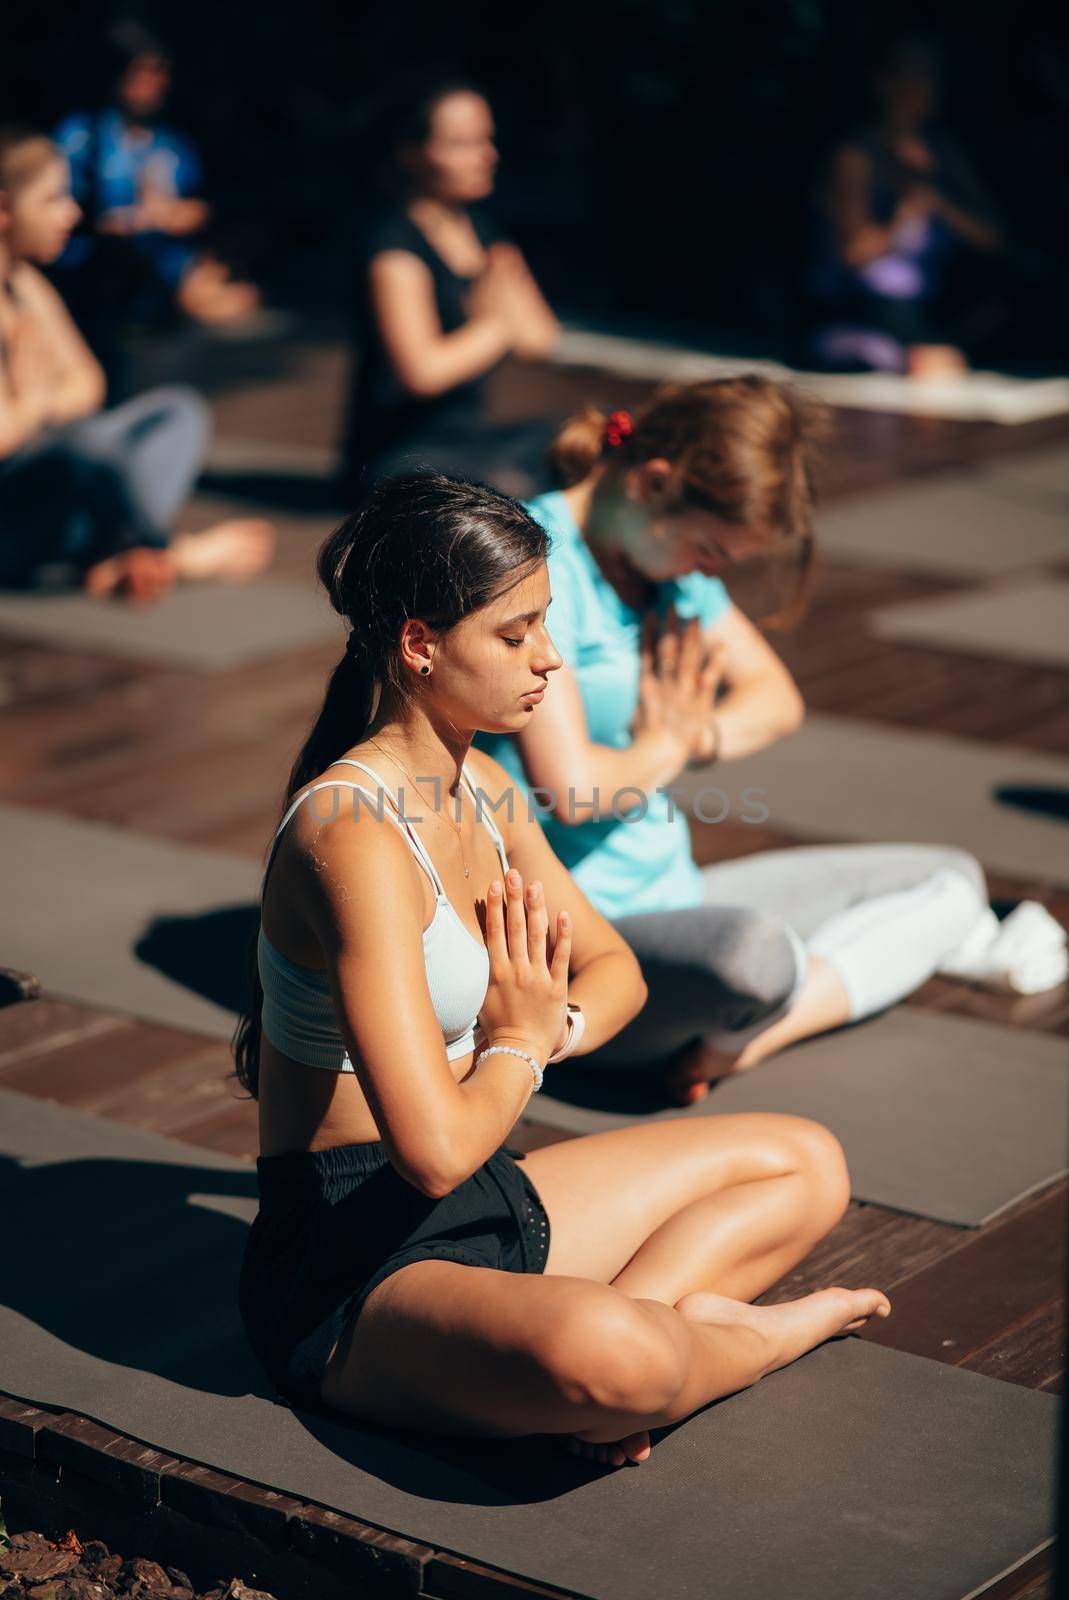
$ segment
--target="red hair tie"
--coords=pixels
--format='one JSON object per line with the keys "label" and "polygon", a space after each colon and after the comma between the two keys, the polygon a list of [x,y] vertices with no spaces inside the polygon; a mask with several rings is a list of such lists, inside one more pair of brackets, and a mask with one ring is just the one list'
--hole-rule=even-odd
{"label": "red hair tie", "polygon": [[619,447],[624,439],[632,435],[634,431],[633,419],[627,410],[617,410],[610,414],[607,422],[605,439],[608,445],[614,448]]}

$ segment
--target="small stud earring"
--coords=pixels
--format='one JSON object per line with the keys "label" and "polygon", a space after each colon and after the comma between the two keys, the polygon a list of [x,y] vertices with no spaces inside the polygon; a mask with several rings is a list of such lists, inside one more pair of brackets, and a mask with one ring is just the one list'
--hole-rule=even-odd
{"label": "small stud earring", "polygon": [[431,670],[429,665],[424,665],[421,669],[421,673],[425,674],[429,674],[430,670]]}

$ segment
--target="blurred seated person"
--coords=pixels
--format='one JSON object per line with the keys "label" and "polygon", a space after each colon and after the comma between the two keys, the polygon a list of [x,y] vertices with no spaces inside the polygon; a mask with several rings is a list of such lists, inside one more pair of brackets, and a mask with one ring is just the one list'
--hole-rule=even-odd
{"label": "blurred seated person", "polygon": [[[124,240],[149,287],[148,298],[163,296],[195,321],[220,324],[244,317],[260,306],[259,292],[252,284],[232,281],[228,269],[205,249],[201,237],[212,213],[202,194],[202,170],[196,151],[189,139],[160,120],[171,84],[171,62],[159,44],[137,24],[125,23],[113,30],[112,104],[100,110],[77,112],[67,117],[56,131],[57,143],[70,162],[74,195],[87,215],[89,231],[73,238],[61,262],[61,270],[73,274],[92,263],[101,238]],[[109,268],[115,259],[114,249],[108,255]]]}
{"label": "blurred seated person", "polygon": [[17,590],[82,588],[94,596],[116,595],[136,601],[155,600],[180,580],[251,577],[270,564],[276,539],[272,526],[257,519],[230,520],[198,533],[173,533],[173,522],[195,481],[207,449],[210,423],[207,406],[195,391],[175,386],[156,389],[106,411],[104,374],[56,290],[39,269],[60,255],[80,214],[70,190],[67,162],[48,137],[20,127],[0,127],[0,586]]}
{"label": "blurred seated person", "polygon": [[820,200],[820,245],[810,284],[820,325],[815,336],[815,353],[824,365],[906,372],[919,377],[953,375],[967,370],[970,335],[984,332],[986,308],[973,304],[965,317],[958,294],[952,311],[946,293],[946,276],[965,255],[993,257],[1005,244],[991,207],[958,147],[934,121],[939,96],[939,71],[935,48],[922,40],[905,39],[891,49],[874,79],[878,109],[873,121],[835,150]]}
{"label": "blurred seated person", "polygon": [[517,246],[508,240],[484,202],[492,193],[498,160],[492,111],[481,93],[464,85],[446,83],[414,94],[396,118],[386,142],[387,178],[393,197],[365,231],[358,278],[358,351],[344,450],[344,472],[352,485],[405,468],[423,466],[488,482],[515,495],[545,486],[543,456],[556,428],[555,420],[496,426],[488,417],[488,377],[507,355],[537,359],[550,351],[559,339],[560,327]]}

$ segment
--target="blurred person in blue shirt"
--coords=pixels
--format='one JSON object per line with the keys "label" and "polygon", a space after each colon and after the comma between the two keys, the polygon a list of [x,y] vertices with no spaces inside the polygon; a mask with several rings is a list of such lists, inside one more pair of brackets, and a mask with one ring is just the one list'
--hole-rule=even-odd
{"label": "blurred person in blue shirt", "polygon": [[113,103],[97,111],[77,111],[61,121],[54,138],[70,164],[73,192],[86,217],[86,230],[73,237],[60,262],[61,275],[91,267],[102,237],[124,241],[144,271],[147,301],[153,289],[199,323],[229,322],[248,315],[261,303],[255,286],[231,280],[228,269],[204,247],[203,234],[212,214],[203,192],[203,170],[196,150],[189,138],[160,119],[171,85],[171,63],[164,50],[139,24],[119,24],[110,36],[114,54]]}

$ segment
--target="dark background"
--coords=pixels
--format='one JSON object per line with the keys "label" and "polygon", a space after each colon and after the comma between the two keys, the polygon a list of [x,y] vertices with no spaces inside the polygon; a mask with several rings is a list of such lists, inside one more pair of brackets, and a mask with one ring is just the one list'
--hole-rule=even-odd
{"label": "dark background", "polygon": [[337,9],[332,0],[258,0],[257,5],[198,0],[126,6],[94,0],[6,0],[0,67],[1,112],[49,125],[65,112],[100,99],[99,45],[107,22],[134,15],[158,32],[174,53],[175,83],[167,118],[195,135],[204,158],[222,242],[235,264],[253,272],[276,302],[297,307],[343,307],[347,300],[351,238],[371,202],[375,107],[409,70],[431,67],[474,77],[495,105],[502,156],[497,202],[559,310],[638,330],[688,333],[753,353],[779,352],[790,334],[813,185],[829,145],[856,122],[865,102],[866,74],[888,39],[915,29],[939,40],[947,52],[946,118],[1019,239],[1063,261],[1069,256],[1069,37],[1064,10],[1025,0],[979,0],[935,7],[859,4],[850,0],[603,0],[549,0],[531,7],[438,0]]}

